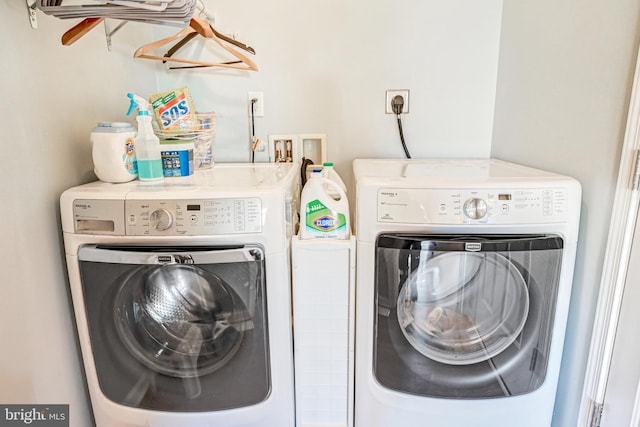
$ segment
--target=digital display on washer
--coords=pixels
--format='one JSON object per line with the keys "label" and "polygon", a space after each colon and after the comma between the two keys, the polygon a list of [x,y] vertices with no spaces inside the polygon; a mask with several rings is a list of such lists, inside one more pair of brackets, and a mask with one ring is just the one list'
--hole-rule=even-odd
{"label": "digital display on washer", "polygon": [[510,201],[512,198],[511,194],[499,194],[498,196],[498,200],[503,201]]}
{"label": "digital display on washer", "polygon": [[198,204],[188,204],[187,207],[187,211],[199,211],[201,210],[201,206]]}

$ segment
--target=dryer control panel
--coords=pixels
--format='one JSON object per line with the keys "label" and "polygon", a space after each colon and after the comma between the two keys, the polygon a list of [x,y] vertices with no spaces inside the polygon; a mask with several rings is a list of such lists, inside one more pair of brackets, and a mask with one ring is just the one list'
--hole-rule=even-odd
{"label": "dryer control panel", "polygon": [[566,188],[490,189],[422,189],[380,188],[377,195],[377,218],[378,222],[425,224],[529,224],[559,223],[566,221],[568,197]]}
{"label": "dryer control panel", "polygon": [[262,200],[256,197],[243,198],[183,199],[133,200],[75,200],[73,208],[75,232],[81,234],[147,236],[213,235],[259,233],[263,232],[262,211]]}

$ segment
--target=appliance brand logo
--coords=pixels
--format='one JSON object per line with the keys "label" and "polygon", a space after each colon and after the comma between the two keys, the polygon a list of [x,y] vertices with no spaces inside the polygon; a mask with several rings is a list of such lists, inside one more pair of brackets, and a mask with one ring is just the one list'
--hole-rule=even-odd
{"label": "appliance brand logo", "polygon": [[157,255],[157,263],[162,264],[194,264],[193,257],[189,254],[184,255],[182,254],[170,254],[172,255],[166,254],[168,255]]}
{"label": "appliance brand logo", "polygon": [[69,427],[69,405],[0,405],[0,427],[20,426],[29,425],[44,427]]}
{"label": "appliance brand logo", "polygon": [[465,249],[466,251],[475,252],[481,251],[482,247],[482,244],[479,242],[466,242],[465,245]]}
{"label": "appliance brand logo", "polygon": [[397,192],[389,191],[381,191],[380,194],[384,196],[391,197],[395,197],[399,194]]}

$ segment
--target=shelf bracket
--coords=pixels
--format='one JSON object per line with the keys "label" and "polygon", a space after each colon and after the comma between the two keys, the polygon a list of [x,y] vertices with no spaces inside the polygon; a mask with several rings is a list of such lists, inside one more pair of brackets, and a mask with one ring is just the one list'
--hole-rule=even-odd
{"label": "shelf bracket", "polygon": [[33,29],[37,29],[38,25],[36,13],[36,6],[37,0],[26,0],[27,9],[28,11],[30,24]]}
{"label": "shelf bracket", "polygon": [[124,26],[128,21],[124,20],[119,23],[116,27],[111,30],[110,30],[108,25],[107,23],[107,19],[105,19],[104,22],[105,34],[108,52],[112,50],[112,36]]}

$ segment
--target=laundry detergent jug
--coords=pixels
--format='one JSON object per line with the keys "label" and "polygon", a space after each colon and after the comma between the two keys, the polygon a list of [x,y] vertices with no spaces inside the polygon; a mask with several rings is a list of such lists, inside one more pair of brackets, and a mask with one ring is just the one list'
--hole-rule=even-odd
{"label": "laundry detergent jug", "polygon": [[131,181],[137,177],[137,169],[135,153],[134,140],[136,133],[135,129],[130,123],[124,122],[101,122],[91,131],[90,141],[92,145],[92,157],[94,165],[94,171],[99,180],[112,183],[119,183]]}
{"label": "laundry detergent jug", "polygon": [[[350,235],[349,206],[346,193],[337,182],[322,177],[322,170],[314,170],[303,188],[301,196],[301,212],[305,215],[301,225],[300,233],[301,239],[328,238],[348,239]],[[332,194],[338,194],[339,200],[335,198]]]}

